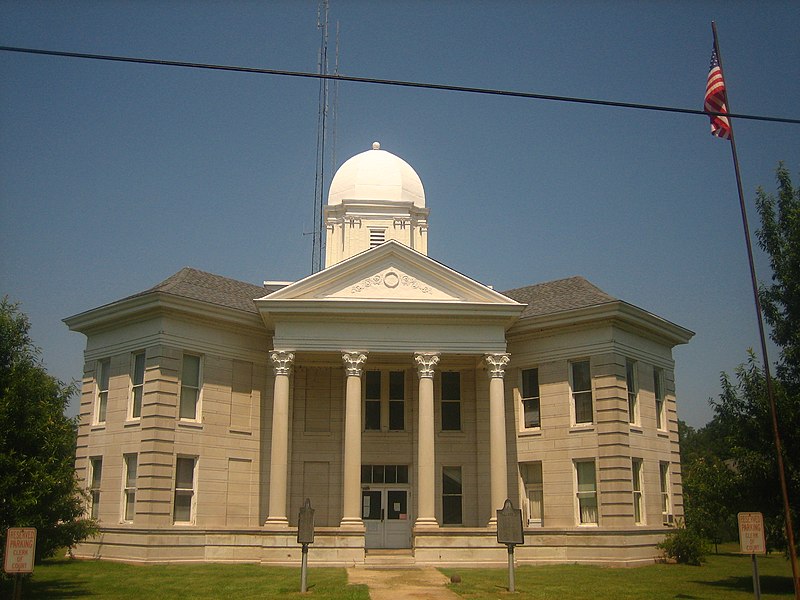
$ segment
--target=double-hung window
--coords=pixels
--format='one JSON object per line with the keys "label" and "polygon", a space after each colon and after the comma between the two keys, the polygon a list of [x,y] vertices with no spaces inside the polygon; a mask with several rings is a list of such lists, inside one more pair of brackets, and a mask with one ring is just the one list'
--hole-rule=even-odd
{"label": "double-hung window", "polygon": [[195,516],[195,497],[196,469],[197,459],[194,457],[182,457],[178,456],[176,462],[175,488],[174,495],[173,522],[177,523],[193,523]]}
{"label": "double-hung window", "polygon": [[102,457],[89,457],[89,467],[90,471],[89,476],[90,513],[91,518],[95,519],[99,519],[101,486],[102,474],[102,465],[103,461]]}
{"label": "double-hung window", "polygon": [[123,478],[123,495],[122,520],[125,522],[133,522],[135,513],[135,503],[137,483],[138,454],[125,454],[123,457],[124,469]]}
{"label": "double-hung window", "polygon": [[662,520],[663,524],[668,525],[672,524],[673,520],[671,504],[670,489],[670,476],[669,472],[670,464],[667,462],[659,462],[661,502],[662,512]]}
{"label": "double-hung window", "polygon": [[642,459],[638,458],[631,458],[632,474],[632,480],[634,519],[635,524],[639,525],[644,523],[644,515],[642,481]]}
{"label": "double-hung window", "polygon": [[365,431],[377,431],[384,430],[388,426],[388,431],[403,431],[405,427],[405,371],[380,371],[366,371],[365,380],[364,427]]}
{"label": "double-hung window", "polygon": [[628,358],[626,361],[626,381],[629,421],[630,424],[639,425],[638,389],[637,376],[637,362]]}
{"label": "double-hung window", "polygon": [[572,402],[573,422],[577,425],[593,423],[593,405],[590,366],[589,360],[583,360],[581,361],[575,361],[570,363],[570,379]]}
{"label": "double-hung window", "polygon": [[664,372],[662,368],[655,367],[653,371],[654,379],[654,390],[655,402],[656,420],[657,428],[660,430],[666,430],[665,400],[664,395]]}
{"label": "double-hung window", "polygon": [[199,356],[186,354],[183,357],[181,376],[180,401],[179,414],[180,419],[191,420],[200,420],[200,400],[201,378],[201,360]]}
{"label": "double-hung window", "polygon": [[598,524],[598,506],[595,463],[592,459],[584,461],[577,461],[574,463],[575,467],[577,512],[577,522],[581,525],[594,525]]}
{"label": "double-hung window", "polygon": [[538,368],[522,370],[522,390],[523,420],[524,428],[540,428],[540,397],[538,373]]}
{"label": "double-hung window", "polygon": [[106,420],[109,390],[110,359],[106,359],[98,360],[96,366],[96,397],[94,419],[95,424],[104,424]]}
{"label": "double-hung window", "polygon": [[454,525],[463,523],[463,495],[462,470],[460,466],[442,467],[442,523],[445,525]]}
{"label": "double-hung window", "polygon": [[523,480],[525,493],[525,510],[528,526],[533,527],[542,527],[543,523],[543,495],[542,464],[540,460],[536,462],[524,463],[520,463],[520,469]]}
{"label": "double-hung window", "polygon": [[461,431],[461,375],[459,371],[452,372],[444,371],[441,375],[441,409],[442,431]]}
{"label": "double-hung window", "polygon": [[131,389],[129,410],[128,419],[139,419],[141,416],[145,367],[145,352],[137,352],[132,355],[131,374]]}
{"label": "double-hung window", "polygon": [[365,376],[365,400],[364,423],[364,428],[368,431],[373,430],[378,432],[381,428],[381,383],[382,375],[381,371],[366,371]]}

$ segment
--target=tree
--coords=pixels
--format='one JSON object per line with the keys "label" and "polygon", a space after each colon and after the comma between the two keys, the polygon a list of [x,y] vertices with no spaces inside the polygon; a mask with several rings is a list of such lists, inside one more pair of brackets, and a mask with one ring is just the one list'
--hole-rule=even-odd
{"label": "tree", "polygon": [[761,220],[761,227],[757,233],[760,247],[769,255],[772,272],[772,285],[761,285],[759,296],[765,318],[771,328],[771,338],[780,348],[780,358],[777,370],[777,377],[796,399],[800,393],[800,188],[794,188],[788,171],[781,162],[776,171],[778,186],[778,198],[758,188],[756,204]]}
{"label": "tree", "polygon": [[7,527],[37,527],[36,560],[50,556],[59,548],[73,545],[96,531],[93,520],[85,518],[84,499],[76,478],[74,467],[76,420],[67,418],[63,413],[75,389],[75,384],[67,385],[48,374],[41,363],[39,350],[33,345],[29,336],[30,322],[16,305],[3,298],[0,302],[0,553],[4,552]]}
{"label": "tree", "polygon": [[[709,424],[697,431],[685,427],[680,431],[684,463],[687,524],[709,536],[713,535],[715,515],[719,524],[735,516],[737,511],[758,511],[764,514],[768,546],[786,548],[783,509],[769,403],[767,398],[765,374],[751,350],[747,362],[737,367],[734,379],[724,373],[720,376],[722,392],[717,400],[710,400],[715,415]],[[762,225],[757,234],[760,246],[769,256],[772,272],[771,285],[762,285],[759,294],[765,319],[771,328],[771,337],[781,350],[773,385],[795,540],[800,539],[800,396],[800,190],[794,188],[787,170],[780,163],[776,171],[778,186],[777,197],[758,188],[756,202]],[[731,480],[736,483],[734,491],[725,492],[725,468]],[[727,495],[730,502],[720,504],[720,498]]]}

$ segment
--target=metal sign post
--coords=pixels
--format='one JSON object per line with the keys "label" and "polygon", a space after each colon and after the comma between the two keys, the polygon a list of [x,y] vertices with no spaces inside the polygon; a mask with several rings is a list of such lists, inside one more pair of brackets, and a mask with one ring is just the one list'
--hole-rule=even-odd
{"label": "metal sign post", "polygon": [[301,577],[301,593],[307,592],[307,569],[308,547],[314,540],[314,510],[311,506],[310,499],[306,498],[304,504],[299,511],[297,542],[302,544]]}
{"label": "metal sign post", "polygon": [[510,499],[506,499],[503,508],[496,511],[497,517],[497,539],[498,543],[505,544],[508,550],[508,580],[509,582],[508,591],[514,594],[515,590],[514,561],[514,549],[516,545],[522,545],[524,542],[524,536],[522,524],[522,511],[519,509],[514,509]]}
{"label": "metal sign post", "polygon": [[760,581],[756,554],[766,554],[766,549],[764,532],[763,515],[759,512],[741,512],[737,514],[740,543],[740,549],[741,553],[751,555],[753,570],[753,582],[754,596],[756,600],[760,600],[761,596]]}

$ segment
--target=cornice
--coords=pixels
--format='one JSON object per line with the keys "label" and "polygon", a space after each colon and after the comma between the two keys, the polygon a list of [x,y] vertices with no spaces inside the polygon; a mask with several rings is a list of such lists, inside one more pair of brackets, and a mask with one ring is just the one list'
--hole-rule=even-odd
{"label": "cornice", "polygon": [[266,333],[264,326],[257,314],[182,297],[159,291],[149,293],[121,300],[63,319],[70,330],[89,335],[158,316],[178,315],[214,324],[224,323],[260,333]]}
{"label": "cornice", "polygon": [[694,332],[626,302],[618,300],[593,306],[520,319],[510,328],[507,334],[509,341],[533,337],[545,332],[549,333],[556,329],[577,328],[606,323],[621,327],[638,334],[646,336],[671,346],[688,343],[693,336]]}

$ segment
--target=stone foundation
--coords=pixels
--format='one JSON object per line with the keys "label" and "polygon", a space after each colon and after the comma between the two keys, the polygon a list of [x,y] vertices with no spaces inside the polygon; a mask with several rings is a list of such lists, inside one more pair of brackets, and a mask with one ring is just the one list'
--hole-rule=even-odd
{"label": "stone foundation", "polygon": [[[111,560],[132,563],[255,563],[278,566],[299,566],[301,559],[301,545],[297,543],[295,529],[207,530],[145,530],[129,528],[103,528],[97,536],[77,546],[73,553],[78,558]],[[646,529],[607,531],[588,529],[570,530],[529,529],[525,531],[525,544],[515,548],[516,564],[540,564],[579,563],[621,567],[651,564],[659,559],[660,553],[655,546],[664,537],[665,529]],[[412,549],[407,550],[414,566],[506,567],[507,563],[507,548],[497,543],[495,530],[486,528],[441,528],[414,531]],[[362,567],[365,563],[364,531],[336,528],[318,528],[315,532],[315,541],[309,548],[309,566]]]}

